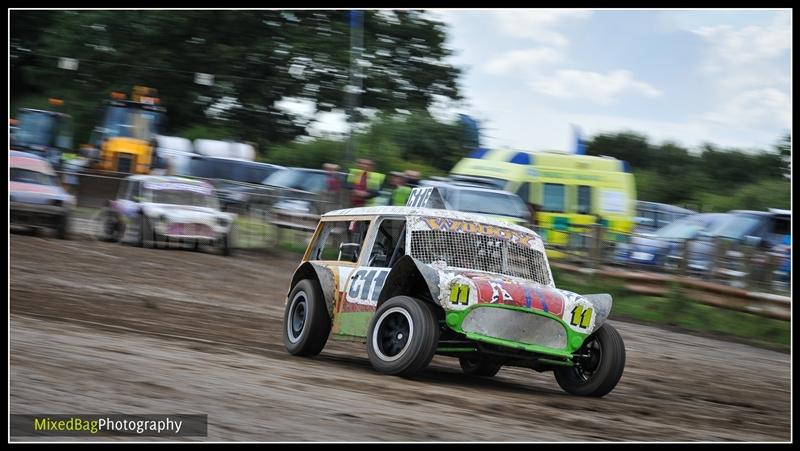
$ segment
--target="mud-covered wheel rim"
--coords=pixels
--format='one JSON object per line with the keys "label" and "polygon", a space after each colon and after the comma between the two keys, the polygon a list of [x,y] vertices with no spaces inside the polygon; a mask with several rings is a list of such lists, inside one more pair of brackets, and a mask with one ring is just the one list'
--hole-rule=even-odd
{"label": "mud-covered wheel rim", "polygon": [[409,313],[404,309],[400,307],[393,307],[384,312],[378,319],[374,328],[372,340],[375,353],[381,360],[389,362],[399,359],[407,350],[413,338],[414,329],[413,322]]}
{"label": "mud-covered wheel rim", "polygon": [[574,368],[579,381],[584,382],[590,381],[597,371],[602,361],[603,353],[602,346],[600,340],[595,336],[586,342],[582,347],[578,353],[584,356],[576,359]]}
{"label": "mud-covered wheel rim", "polygon": [[287,334],[288,338],[291,343],[297,343],[301,337],[307,320],[308,310],[308,304],[305,292],[301,291],[294,296],[289,312],[287,324]]}

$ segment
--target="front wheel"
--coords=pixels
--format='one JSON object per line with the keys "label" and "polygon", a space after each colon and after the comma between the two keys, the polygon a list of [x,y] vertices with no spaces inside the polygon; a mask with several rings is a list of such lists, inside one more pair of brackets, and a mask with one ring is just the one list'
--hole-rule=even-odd
{"label": "front wheel", "polygon": [[433,305],[418,299],[406,296],[397,296],[388,300],[377,309],[369,325],[367,339],[367,348],[369,360],[376,371],[389,375],[411,376],[425,368],[431,361],[437,348],[440,330]]}
{"label": "front wheel", "polygon": [[289,295],[284,315],[283,328],[284,343],[287,351],[293,355],[304,356],[311,356],[319,354],[326,344],[331,328],[331,323],[324,297],[316,280],[304,279],[295,285]]}
{"label": "front wheel", "polygon": [[125,234],[125,224],[117,213],[110,209],[106,208],[93,218],[95,229],[95,236],[98,240],[108,242],[117,242],[121,241]]}
{"label": "front wheel", "polygon": [[621,377],[624,370],[626,355],[623,341],[619,333],[609,324],[605,324],[587,338],[583,345],[576,353],[581,356],[575,359],[575,365],[571,367],[560,367],[554,371],[557,382],[566,392],[581,396],[602,397],[611,391],[617,384]]}

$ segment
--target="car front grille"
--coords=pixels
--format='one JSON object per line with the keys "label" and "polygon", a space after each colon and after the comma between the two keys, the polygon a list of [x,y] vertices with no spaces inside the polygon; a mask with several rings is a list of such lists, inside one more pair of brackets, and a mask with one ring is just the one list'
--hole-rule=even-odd
{"label": "car front grille", "polygon": [[464,332],[477,334],[483,336],[542,346],[554,349],[564,349],[567,344],[567,335],[564,326],[554,319],[531,313],[503,308],[491,307],[477,307],[468,313],[461,326]]}
{"label": "car front grille", "polygon": [[193,223],[172,223],[167,228],[167,234],[174,236],[199,236],[213,238],[214,234],[212,228],[205,224]]}

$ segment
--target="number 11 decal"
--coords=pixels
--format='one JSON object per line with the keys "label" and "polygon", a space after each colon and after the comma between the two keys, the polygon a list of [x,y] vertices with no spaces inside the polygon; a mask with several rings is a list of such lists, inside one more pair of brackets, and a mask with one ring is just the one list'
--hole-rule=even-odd
{"label": "number 11 decal", "polygon": [[582,305],[578,305],[571,311],[572,315],[570,323],[571,325],[583,328],[585,329],[589,327],[590,322],[592,314],[592,308],[584,309]]}

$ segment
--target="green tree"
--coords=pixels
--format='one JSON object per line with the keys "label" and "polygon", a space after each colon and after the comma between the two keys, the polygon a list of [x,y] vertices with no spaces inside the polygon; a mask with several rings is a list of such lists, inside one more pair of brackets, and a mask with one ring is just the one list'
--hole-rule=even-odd
{"label": "green tree", "polygon": [[[288,97],[312,100],[320,112],[343,108],[349,77],[350,51],[348,11],[11,11],[12,58],[23,55],[21,48],[28,48],[32,63],[23,67],[15,64],[13,76],[20,80],[12,97],[23,98],[35,91],[65,98],[82,132],[86,135],[96,120],[97,107],[110,91],[130,91],[133,84],[158,88],[163,105],[168,108],[169,128],[174,132],[205,123],[214,128],[223,128],[239,138],[258,141],[261,148],[305,134],[306,118],[283,111],[275,103]],[[445,47],[445,26],[419,11],[366,11],[364,19],[363,84],[362,107],[381,110],[426,109],[437,95],[459,100],[457,81],[460,71],[445,61],[451,52]],[[79,71],[64,71],[56,67],[58,57],[78,58]],[[196,71],[215,75],[214,86],[204,86],[193,83]]]}
{"label": "green tree", "polygon": [[[379,115],[362,131],[355,134],[353,141],[356,154],[360,157],[367,157],[375,161],[377,169],[383,172],[395,170],[416,169],[428,175],[446,174],[459,159],[463,157],[465,149],[474,143],[464,129],[465,125],[461,122],[445,123],[436,120],[426,111],[417,110],[409,114]],[[272,163],[293,166],[318,167],[327,162],[340,163],[345,142],[338,140],[318,139],[310,142],[298,142],[273,147],[265,158]]]}
{"label": "green tree", "polygon": [[587,155],[602,155],[614,157],[621,160],[625,160],[635,168],[648,168],[652,163],[652,148],[645,136],[632,132],[627,131],[618,133],[597,135],[587,142],[586,151]]}

